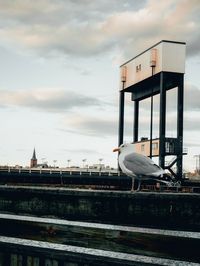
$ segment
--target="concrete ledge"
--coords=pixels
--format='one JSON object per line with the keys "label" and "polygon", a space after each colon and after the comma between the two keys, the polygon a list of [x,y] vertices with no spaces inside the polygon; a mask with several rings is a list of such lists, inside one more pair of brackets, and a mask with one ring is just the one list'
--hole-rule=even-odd
{"label": "concrete ledge", "polygon": [[44,257],[57,260],[58,263],[65,262],[79,262],[75,265],[82,265],[82,263],[87,263],[92,266],[97,265],[121,265],[125,266],[132,265],[158,265],[177,266],[175,265],[184,266],[196,266],[200,264],[184,261],[182,261],[144,256],[115,252],[101,250],[81,247],[77,247],[68,245],[64,245],[39,241],[5,237],[0,236],[0,250],[7,253],[7,255],[13,253],[21,255],[23,261],[23,256],[36,256],[40,257],[41,255]]}
{"label": "concrete ledge", "polygon": [[91,223],[63,220],[11,215],[5,214],[0,214],[0,235],[5,236],[37,240],[82,247],[93,248],[110,251],[125,252],[124,253],[145,255],[173,259],[180,259],[195,262],[200,262],[199,245],[200,247],[200,233],[196,232],[175,231],[169,230],[163,230],[147,228],[121,226],[104,224]]}
{"label": "concrete ledge", "polygon": [[62,218],[70,220],[87,221],[126,225],[138,225],[144,227],[171,228],[179,230],[191,230],[200,231],[200,214],[199,210],[200,198],[200,194],[176,193],[142,193],[144,192],[135,193],[123,191],[95,191],[75,189],[54,188],[32,187],[0,186],[0,212],[4,212],[18,214],[26,214],[34,216],[44,216]]}
{"label": "concrete ledge", "polygon": [[154,235],[163,235],[173,237],[179,237],[195,239],[200,239],[200,232],[182,231],[169,230],[150,228],[146,228],[129,226],[125,226],[106,224],[98,223],[84,222],[65,220],[62,219],[46,218],[32,216],[16,215],[0,213],[0,221],[5,221],[5,222],[10,220],[12,222],[28,222],[26,223],[32,222],[37,223],[57,225],[66,226],[78,227],[94,229],[111,230],[129,232],[146,234],[150,233]]}

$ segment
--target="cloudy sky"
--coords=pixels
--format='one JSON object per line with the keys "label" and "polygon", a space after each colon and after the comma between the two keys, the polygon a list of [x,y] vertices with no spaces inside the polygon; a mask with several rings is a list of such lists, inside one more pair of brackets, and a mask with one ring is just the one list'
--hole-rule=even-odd
{"label": "cloudy sky", "polygon": [[[81,165],[83,159],[87,159],[88,164],[97,163],[102,157],[105,164],[116,166],[116,154],[112,154],[112,150],[118,143],[118,112],[119,66],[145,49],[163,39],[187,42],[187,50],[185,84],[185,103],[184,146],[188,148],[188,154],[185,158],[184,169],[189,170],[195,169],[195,160],[193,156],[200,153],[200,143],[199,136],[200,128],[199,105],[200,93],[200,80],[199,76],[200,62],[200,0],[170,0],[166,1],[150,0],[100,0],[42,0],[38,1],[24,0],[0,0],[0,115],[1,121],[0,140],[0,164],[19,165],[28,165],[35,146],[38,161],[46,160],[50,165],[56,159],[59,166],[66,166],[69,158],[72,165]],[[174,100],[176,95],[176,90],[167,94],[168,104],[167,132],[169,136],[175,136],[176,105]],[[149,136],[149,104],[148,100],[141,104],[141,115],[140,136]],[[132,141],[132,119],[133,105],[127,95],[126,103],[125,140]],[[155,120],[154,137],[157,135],[158,100],[155,96],[154,122]]]}

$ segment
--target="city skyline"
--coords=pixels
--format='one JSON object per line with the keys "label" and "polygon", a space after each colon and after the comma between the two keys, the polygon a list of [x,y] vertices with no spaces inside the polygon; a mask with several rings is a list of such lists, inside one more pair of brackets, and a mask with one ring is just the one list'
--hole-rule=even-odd
{"label": "city skyline", "polygon": [[[188,154],[184,159],[184,169],[189,170],[195,170],[195,155],[200,153],[200,142],[199,138],[200,124],[199,110],[200,86],[199,72],[200,62],[200,20],[199,16],[200,4],[199,0],[141,1],[95,1],[87,0],[79,1],[45,0],[37,2],[18,0],[14,2],[0,0],[0,22],[1,26],[0,35],[1,40],[0,51],[1,58],[0,63],[1,72],[0,87],[0,107],[2,126],[0,136],[2,141],[0,147],[0,165],[28,165],[35,146],[39,162],[45,157],[50,165],[55,159],[60,167],[67,166],[68,159],[80,166],[83,159],[87,158],[88,165],[98,163],[99,158],[103,158],[106,165],[117,166],[117,156],[111,152],[118,142],[118,92],[120,88],[119,66],[126,61],[162,39],[186,42],[187,49],[186,60],[185,89],[184,140],[184,147],[188,148]],[[168,94],[168,113],[167,128],[169,136],[175,136],[175,91]],[[145,100],[141,107],[141,120],[140,137],[149,135],[149,102]],[[125,141],[132,142],[132,121],[133,103],[127,98],[125,129]],[[154,122],[154,138],[157,133],[157,115],[158,101],[155,96]]]}

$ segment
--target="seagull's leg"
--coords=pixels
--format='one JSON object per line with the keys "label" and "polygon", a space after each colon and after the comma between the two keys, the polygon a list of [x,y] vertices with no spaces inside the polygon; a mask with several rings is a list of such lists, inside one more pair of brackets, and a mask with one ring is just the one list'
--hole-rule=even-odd
{"label": "seagull's leg", "polygon": [[136,191],[138,191],[136,192],[140,191],[141,187],[141,179],[138,179],[138,187]]}
{"label": "seagull's leg", "polygon": [[135,179],[136,178],[132,177],[132,184],[131,191],[134,191],[134,187]]}

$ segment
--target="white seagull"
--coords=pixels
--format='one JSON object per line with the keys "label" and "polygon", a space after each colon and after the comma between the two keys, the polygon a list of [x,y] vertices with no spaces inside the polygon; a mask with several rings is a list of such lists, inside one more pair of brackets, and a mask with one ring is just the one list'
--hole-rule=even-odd
{"label": "white seagull", "polygon": [[119,155],[118,159],[119,165],[123,173],[124,173],[128,176],[132,177],[133,182],[132,183],[132,191],[133,189],[134,183],[134,179],[138,179],[139,181],[138,187],[137,190],[138,192],[140,189],[141,181],[147,179],[153,179],[168,183],[166,180],[159,180],[162,179],[165,172],[161,167],[156,164],[148,157],[138,153],[134,152],[134,144],[123,144],[118,148],[114,148],[113,152],[119,151]]}

